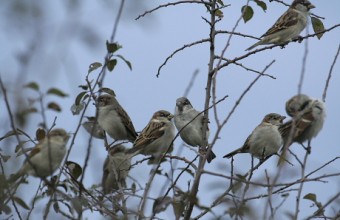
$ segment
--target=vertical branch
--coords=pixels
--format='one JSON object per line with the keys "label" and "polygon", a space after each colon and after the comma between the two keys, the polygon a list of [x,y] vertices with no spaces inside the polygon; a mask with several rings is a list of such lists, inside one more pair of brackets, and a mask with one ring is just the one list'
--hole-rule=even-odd
{"label": "vertical branch", "polygon": [[[110,43],[113,43],[117,32],[119,22],[122,15],[123,10],[124,6],[125,0],[121,0],[121,1],[118,12],[116,18],[113,28],[112,33],[110,39]],[[104,79],[106,75],[106,68],[103,71],[103,73],[101,79],[100,78],[99,84],[100,88],[102,87],[104,80]],[[106,65],[106,64],[110,59],[111,55],[109,52],[105,57],[105,67]]]}
{"label": "vertical branch", "polygon": [[[303,83],[305,74],[306,64],[308,53],[308,39],[306,39],[305,42],[305,47],[304,54],[302,62],[302,67],[301,71],[300,78],[298,85],[298,94],[301,94],[302,88]],[[308,36],[308,27],[306,30]]]}
{"label": "vertical branch", "polygon": [[[205,110],[203,118],[203,126],[202,133],[205,145],[199,147],[204,147],[208,144],[206,133],[208,125],[209,113],[209,107],[211,92],[212,79],[215,72],[213,70],[214,66],[215,50],[215,41],[216,31],[215,27],[216,21],[215,14],[216,0],[212,0],[210,7],[210,55],[208,67],[208,75],[206,87],[205,103],[204,108]],[[198,168],[194,180],[189,197],[189,203],[186,210],[184,218],[185,220],[189,220],[192,213],[193,209],[196,199],[195,200],[198,190],[202,173],[208,153],[204,156],[200,156],[199,161]],[[208,151],[209,153],[209,148]]]}
{"label": "vertical branch", "polygon": [[340,44],[339,44],[337,52],[334,58],[334,60],[332,64],[331,65],[328,76],[326,82],[326,83],[322,97],[322,101],[325,102],[327,92],[329,85],[330,80],[332,75],[333,69],[336,63],[337,59],[339,55],[340,49]]}
{"label": "vertical branch", "polygon": [[[296,204],[294,217],[291,219],[298,220],[298,216],[299,212],[301,196],[304,183],[304,180],[303,182],[302,180],[298,189],[297,197],[296,198]],[[305,171],[307,163],[307,159],[309,154],[307,150],[304,157],[303,165],[302,163],[301,168],[301,178],[303,181],[303,179],[305,176]],[[310,141],[308,141],[308,147],[310,147]]]}

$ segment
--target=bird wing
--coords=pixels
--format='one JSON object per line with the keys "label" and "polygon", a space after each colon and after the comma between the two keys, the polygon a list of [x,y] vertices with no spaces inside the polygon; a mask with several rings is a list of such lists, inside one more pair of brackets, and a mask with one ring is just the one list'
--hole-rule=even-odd
{"label": "bird wing", "polygon": [[143,129],[142,133],[138,136],[134,143],[134,145],[132,149],[129,150],[132,150],[127,152],[129,153],[138,151],[141,149],[145,146],[151,143],[155,140],[159,138],[163,135],[165,131],[162,128],[162,126],[163,128],[165,123],[161,122],[161,123],[150,122],[147,127]]}
{"label": "bird wing", "polygon": [[297,12],[296,12],[292,10],[289,10],[285,12],[275,23],[266,33],[261,36],[262,37],[268,36],[288,28],[298,23],[298,19]]}
{"label": "bird wing", "polygon": [[[308,129],[308,127],[310,127],[312,123],[315,119],[312,113],[312,109],[311,108],[307,111],[305,111],[302,113],[304,114],[299,117],[299,115],[295,121],[294,132],[292,137],[292,141],[294,141]],[[292,120],[282,124],[279,128],[279,130],[283,138],[283,139],[285,143],[288,139],[291,132],[291,130],[293,127],[293,122]]]}
{"label": "bird wing", "polygon": [[120,106],[117,109],[116,107],[116,112],[117,112],[122,121],[122,122],[127,130],[133,138],[134,140],[137,136],[137,134],[134,127],[132,122],[129,116],[124,109]]}

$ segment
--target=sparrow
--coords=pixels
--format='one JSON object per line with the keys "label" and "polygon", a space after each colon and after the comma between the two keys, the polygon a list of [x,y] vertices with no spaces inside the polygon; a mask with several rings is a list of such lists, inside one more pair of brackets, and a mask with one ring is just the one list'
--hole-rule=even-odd
{"label": "sparrow", "polygon": [[137,135],[135,129],[131,120],[129,116],[116,99],[115,96],[109,94],[105,94],[99,96],[96,101],[96,104],[98,112],[98,117],[97,119],[98,123],[105,131],[111,137],[116,140],[128,140],[132,142],[136,139]]}
{"label": "sparrow", "polygon": [[[301,144],[306,141],[311,141],[312,138],[316,137],[322,128],[324,123],[324,120],[326,116],[326,112],[324,103],[320,100],[310,98],[306,99],[302,98],[299,102],[301,102],[298,112],[294,115],[293,119],[283,124],[278,128],[282,136],[284,142],[284,146],[289,146],[291,143],[296,142]],[[296,97],[295,95],[287,102],[286,106],[293,102]],[[286,142],[290,140],[290,144]],[[291,128],[293,130],[291,133]],[[300,101],[304,100],[304,102]],[[291,139],[290,135],[292,135]]]}
{"label": "sparrow", "polygon": [[104,163],[103,168],[103,174],[102,181],[103,193],[106,194],[110,193],[114,190],[118,190],[121,188],[126,188],[126,178],[128,175],[130,169],[131,163],[131,157],[125,153],[126,149],[123,145],[117,145],[115,146],[110,148],[108,155]]}
{"label": "sparrow", "polygon": [[142,131],[135,141],[132,148],[126,151],[129,154],[136,154],[151,155],[157,159],[162,153],[166,153],[166,151],[172,142],[175,136],[174,130],[174,126],[171,120],[174,116],[167,111],[163,110],[158,110],[160,111],[155,112],[147,125]]}
{"label": "sparrow", "polygon": [[269,156],[277,153],[283,142],[281,135],[278,129],[281,124],[286,117],[275,113],[271,113],[266,115],[262,121],[253,131],[248,137],[242,147],[233,151],[230,153],[224,156],[224,158],[229,158],[233,156],[238,153],[249,153],[253,156],[261,160],[263,160]]}
{"label": "sparrow", "polygon": [[37,144],[30,152],[27,157],[22,166],[16,174],[11,175],[9,181],[12,182],[16,181],[19,178],[27,174],[32,176],[44,178],[53,174],[55,170],[59,167],[66,153],[66,146],[69,136],[64,129],[52,129],[46,137]]}
{"label": "sparrow", "polygon": [[[185,143],[191,146],[196,147],[196,146],[201,147],[206,147],[206,144],[203,138],[203,115],[195,109],[194,109],[192,105],[188,99],[184,97],[181,97],[176,100],[176,104],[174,120],[176,128],[180,132],[180,136]],[[208,164],[217,156],[211,150],[207,158]],[[209,136],[209,128],[207,128],[206,133],[207,140]]]}
{"label": "sparrow", "polygon": [[309,10],[316,7],[307,0],[294,0],[287,11],[283,14],[267,32],[261,36],[262,39],[247,49],[247,51],[252,49],[260,45],[270,44],[274,44],[278,45],[287,43],[298,37],[300,33],[304,30],[307,25],[307,21],[309,14]]}

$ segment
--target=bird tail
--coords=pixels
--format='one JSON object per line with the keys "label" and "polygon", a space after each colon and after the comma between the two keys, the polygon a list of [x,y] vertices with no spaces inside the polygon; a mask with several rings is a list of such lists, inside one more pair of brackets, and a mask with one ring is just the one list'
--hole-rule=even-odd
{"label": "bird tail", "polygon": [[230,158],[239,153],[244,153],[240,147],[239,149],[237,149],[229,153],[222,157],[225,158]]}
{"label": "bird tail", "polygon": [[256,47],[260,45],[262,42],[263,41],[260,41],[254,44],[245,50],[247,51],[251,50]]}
{"label": "bird tail", "polygon": [[207,156],[207,162],[210,163],[215,157],[216,159],[216,157],[215,153],[211,150]]}

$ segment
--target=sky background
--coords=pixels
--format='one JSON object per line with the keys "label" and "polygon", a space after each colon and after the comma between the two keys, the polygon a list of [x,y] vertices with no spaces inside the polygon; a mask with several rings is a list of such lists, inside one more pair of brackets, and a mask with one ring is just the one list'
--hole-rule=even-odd
{"label": "sky background", "polygon": [[[70,110],[76,96],[82,90],[77,86],[84,84],[88,66],[94,62],[102,62],[106,52],[105,41],[110,38],[120,1],[46,1],[42,2],[34,0],[25,2],[16,1],[3,1],[0,5],[0,44],[2,52],[0,56],[0,73],[11,99],[24,101],[35,94],[30,91],[22,90],[22,85],[35,80],[40,86],[42,91],[46,91],[51,87],[57,87],[70,95],[66,98],[46,97],[62,105],[62,113],[47,112],[48,120],[50,126],[57,115],[56,125],[70,132],[74,132],[80,116],[73,116]],[[124,47],[118,52],[133,64],[132,72],[123,62],[119,62],[115,70],[107,74],[104,86],[114,90],[120,103],[130,115],[136,129],[141,132],[155,111],[162,109],[174,112],[176,98],[183,95],[194,71],[198,70],[198,75],[188,97],[196,109],[203,110],[209,55],[209,44],[203,44],[184,50],[173,57],[162,70],[159,79],[156,76],[158,68],[172,52],[186,44],[208,37],[209,27],[200,17],[210,18],[205,8],[197,4],[192,4],[163,8],[138,20],[134,20],[138,15],[165,2],[162,1],[140,1],[126,2],[115,40]],[[276,60],[266,73],[275,76],[276,80],[263,76],[244,98],[226,126],[222,130],[220,137],[213,149],[217,157],[211,164],[206,164],[206,169],[230,176],[230,161],[221,157],[227,153],[239,147],[267,113],[274,112],[285,115],[285,101],[297,93],[306,41],[302,43],[291,43],[285,49],[275,48],[245,59],[241,62],[248,67],[261,71],[273,60]],[[335,66],[326,99],[327,116],[322,132],[312,141],[312,150],[306,170],[307,174],[340,154],[339,142],[335,139],[339,136],[340,113],[340,67],[338,62]],[[324,34],[321,40],[312,37],[308,41],[308,54],[302,92],[312,97],[321,98],[329,71],[339,44],[340,28]],[[243,91],[257,75],[236,66],[230,66],[219,72],[217,79],[217,99],[229,95],[225,102],[218,105],[218,111],[221,121],[225,118]],[[242,20],[235,31],[260,37],[286,9],[282,4],[266,1],[268,8],[266,12],[251,2],[255,12],[254,17],[245,24]],[[100,140],[95,140],[85,177],[85,186],[89,187],[94,184],[99,184],[102,176],[101,169],[106,153]],[[230,184],[225,179],[203,175],[199,193],[200,202],[208,207],[215,197],[223,192]],[[323,22],[326,28],[340,23],[340,16],[338,12],[340,4],[338,0],[311,1],[316,7],[312,13],[326,18]],[[305,184],[302,195],[312,192],[316,193],[320,202],[325,202],[339,190],[340,176],[327,179],[327,184],[319,182]],[[232,6],[223,9],[224,19],[217,24],[217,29],[231,31],[241,14],[240,9],[247,1],[224,1]],[[245,49],[257,41],[252,39],[234,36],[224,57],[231,59],[245,54]],[[81,129],[69,159],[83,165],[87,146],[88,136],[85,130]],[[149,166],[144,163],[134,168],[129,174],[144,185],[148,178]],[[250,156],[246,154],[235,156],[235,170],[240,173],[245,173],[250,167]],[[254,180],[261,182],[264,170],[268,169],[269,173],[275,173],[277,158],[271,158],[254,174]],[[29,119],[24,131],[33,136],[42,118],[37,114],[33,114]],[[10,130],[7,112],[2,99],[1,104],[0,118],[3,122],[0,136]],[[296,180],[300,174],[295,160],[295,167],[288,167],[281,180],[290,181]],[[301,206],[301,217],[311,214],[316,210],[310,201],[304,200]],[[331,173],[339,172],[340,162],[336,161],[320,171],[315,176]],[[285,211],[294,211],[294,193],[282,207],[278,216],[283,216]],[[6,144],[0,143],[1,149],[8,154],[14,155],[15,139],[10,139]],[[217,55],[223,49],[229,36],[222,34],[217,37],[216,47]],[[24,186],[18,192],[28,204],[33,194],[26,192],[34,189]],[[21,157],[6,164],[9,170],[14,173],[23,158]],[[196,155],[185,147],[181,155],[190,160]],[[305,154],[300,146],[293,144],[292,149],[301,158]],[[192,178],[188,175],[183,177],[179,184],[185,191],[187,182]],[[210,118],[211,139],[216,129],[216,123]],[[85,115],[89,116],[95,115],[95,110],[92,104]],[[173,215],[169,207],[161,217],[166,218]],[[216,214],[224,213],[226,207],[215,208]],[[181,144],[181,139],[175,141],[175,154]],[[158,178],[153,185],[164,184],[164,178]],[[158,187],[149,194],[155,197],[159,196]],[[41,209],[37,208],[33,214],[40,216]],[[86,212],[85,216],[94,217],[96,213]],[[204,219],[213,219],[213,215],[206,215]],[[34,178],[30,178],[33,184],[39,181]],[[313,32],[310,25],[306,31]],[[95,77],[97,72],[93,72],[90,76]],[[200,212],[195,210],[193,217]],[[251,205],[258,205],[256,201]]]}

